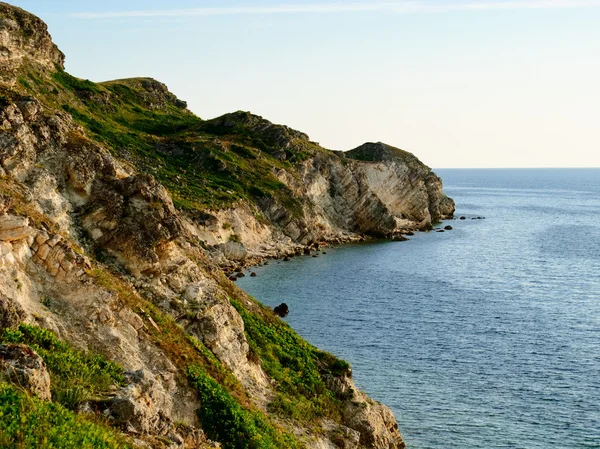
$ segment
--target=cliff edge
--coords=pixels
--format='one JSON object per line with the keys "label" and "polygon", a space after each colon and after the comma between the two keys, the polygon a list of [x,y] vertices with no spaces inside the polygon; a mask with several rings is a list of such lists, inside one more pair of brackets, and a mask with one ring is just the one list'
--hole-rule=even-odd
{"label": "cliff edge", "polygon": [[[328,151],[310,140],[305,134],[242,111],[211,120],[199,119],[159,81],[142,78],[97,83],[73,77],[63,70],[64,56],[52,42],[43,21],[22,10],[0,2],[0,423],[2,444],[36,448],[49,442],[58,447],[91,447],[225,448],[401,448],[405,446],[392,412],[355,388],[349,364],[305,342],[277,316],[240,290],[225,276],[222,267],[288,254],[320,244],[353,240],[369,235],[390,236],[416,229],[428,229],[432,222],[453,215],[453,202],[443,194],[440,180],[413,156],[383,144],[367,144],[346,153]],[[16,432],[22,422],[39,422]]]}

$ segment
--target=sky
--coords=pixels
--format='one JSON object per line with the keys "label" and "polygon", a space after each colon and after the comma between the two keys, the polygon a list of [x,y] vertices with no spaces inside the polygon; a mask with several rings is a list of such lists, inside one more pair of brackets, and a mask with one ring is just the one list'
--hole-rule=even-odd
{"label": "sky", "polygon": [[96,81],[148,75],[163,82],[199,116],[206,119],[238,110],[250,111],[272,121],[306,132],[313,140],[330,149],[348,150],[367,142],[381,141],[411,152],[433,168],[536,167],[600,167],[600,0],[414,0],[410,1],[346,0],[289,0],[213,1],[169,0],[87,1],[79,0],[15,0],[11,2],[43,18],[55,42],[66,55],[66,70],[76,76]]}

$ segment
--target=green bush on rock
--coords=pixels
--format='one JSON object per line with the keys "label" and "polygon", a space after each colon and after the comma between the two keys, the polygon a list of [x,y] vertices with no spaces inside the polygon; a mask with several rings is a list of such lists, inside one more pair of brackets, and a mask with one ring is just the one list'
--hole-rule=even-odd
{"label": "green bush on rock", "polygon": [[274,428],[261,413],[243,408],[225,389],[201,369],[197,367],[190,367],[189,372],[190,382],[197,389],[202,406],[197,412],[203,428],[209,438],[220,441],[225,449],[292,449],[298,446],[293,437]]}

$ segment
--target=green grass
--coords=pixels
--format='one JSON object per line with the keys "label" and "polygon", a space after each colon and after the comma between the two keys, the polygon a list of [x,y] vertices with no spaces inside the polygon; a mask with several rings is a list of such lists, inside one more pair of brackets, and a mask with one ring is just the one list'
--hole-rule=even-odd
{"label": "green grass", "polygon": [[[70,114],[76,122],[86,129],[89,137],[105,145],[117,156],[133,163],[141,171],[154,175],[170,192],[176,207],[195,213],[230,206],[241,200],[256,204],[267,199],[273,199],[286,206],[292,215],[299,216],[304,212],[285,185],[280,182],[274,174],[274,170],[289,167],[290,163],[305,160],[317,151],[323,151],[318,145],[300,139],[281,127],[297,145],[293,149],[283,148],[269,133],[263,134],[246,123],[249,113],[232,113],[241,123],[231,127],[226,127],[203,120],[181,107],[173,95],[166,92],[157,94],[144,90],[144,84],[150,80],[133,79],[96,83],[74,77],[59,69],[49,77],[32,70],[19,77],[19,84],[24,90],[52,107],[60,109]],[[285,152],[286,161],[279,160],[274,154]],[[150,102],[157,97],[156,104]]]}
{"label": "green grass", "polygon": [[30,396],[12,385],[5,383],[0,383],[0,447],[5,448],[34,449],[42,448],[49,449],[125,449],[131,447],[122,436],[115,431],[103,425],[86,420],[58,404],[49,403]]}
{"label": "green grass", "polygon": [[267,374],[276,381],[277,398],[269,405],[269,411],[308,423],[319,417],[326,416],[336,420],[340,420],[341,401],[346,398],[337,397],[325,384],[324,376],[329,375],[339,376],[350,372],[348,363],[314,347],[304,340],[284,322],[267,310],[257,307],[256,311],[250,312],[234,299],[230,300],[242,317],[245,325],[245,330],[252,355],[262,361],[262,365]]}
{"label": "green grass", "polygon": [[189,369],[190,381],[198,392],[202,406],[197,412],[203,428],[209,438],[218,441],[227,449],[292,449],[300,447],[292,436],[274,427],[265,417],[262,413],[244,408],[218,383],[200,368],[194,366]]}
{"label": "green grass", "polygon": [[113,386],[122,384],[124,380],[122,375],[123,369],[114,363],[99,355],[77,351],[68,344],[58,339],[52,332],[33,326],[23,324],[16,330],[5,329],[0,340],[5,343],[23,343],[35,350],[44,360],[51,377],[52,400],[70,409],[74,409],[83,401],[102,398]]}

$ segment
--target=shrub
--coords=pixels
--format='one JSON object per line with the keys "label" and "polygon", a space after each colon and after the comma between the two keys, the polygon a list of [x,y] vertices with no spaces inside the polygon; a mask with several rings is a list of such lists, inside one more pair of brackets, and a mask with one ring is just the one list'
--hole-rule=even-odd
{"label": "shrub", "polygon": [[242,407],[226,390],[199,367],[190,367],[189,372],[190,380],[198,392],[202,406],[198,411],[198,415],[204,430],[209,438],[219,441],[227,449],[259,449],[294,448],[298,445],[291,436],[274,428],[260,412],[249,410]]}

